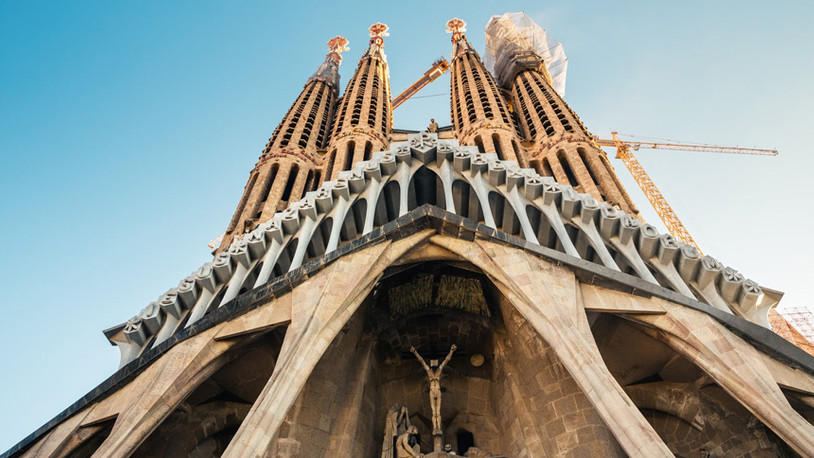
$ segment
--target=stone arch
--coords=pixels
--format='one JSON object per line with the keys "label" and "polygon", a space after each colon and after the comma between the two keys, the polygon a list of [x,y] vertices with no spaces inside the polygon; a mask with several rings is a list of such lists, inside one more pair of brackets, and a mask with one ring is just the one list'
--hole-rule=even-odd
{"label": "stone arch", "polygon": [[772,451],[778,444],[772,444],[770,431],[746,409],[714,383],[697,365],[668,346],[642,331],[641,325],[611,314],[600,314],[595,317],[591,328],[604,361],[617,381],[671,451],[678,456],[699,456],[703,451],[718,456],[774,456]]}
{"label": "stone arch", "polygon": [[289,270],[296,251],[299,240],[297,239],[291,239],[281,251],[277,259],[273,269],[272,279],[286,274]]}
{"label": "stone arch", "polygon": [[220,456],[226,448],[266,384],[272,373],[281,348],[284,332],[284,328],[277,328],[262,335],[257,335],[219,357],[226,362],[218,370],[191,390],[182,403],[173,410],[140,445],[131,456],[136,457],[163,457],[188,456],[195,457]]}
{"label": "stone arch", "polygon": [[399,216],[400,208],[400,184],[395,179],[387,182],[377,198],[376,209],[374,216],[374,226],[380,226],[394,220]]}
{"label": "stone arch", "polygon": [[362,234],[363,229],[365,224],[365,220],[367,211],[367,199],[358,199],[353,204],[347,213],[340,231],[340,239],[342,242],[352,240]]}
{"label": "stone arch", "polygon": [[521,229],[520,222],[510,202],[499,192],[491,191],[488,195],[489,208],[492,213],[495,223],[497,229],[512,235],[521,235]]}
{"label": "stone arch", "polygon": [[330,239],[333,226],[333,218],[327,217],[322,220],[315,229],[308,243],[308,246],[305,258],[303,262],[304,263],[311,259],[322,256],[325,254],[328,242]]}
{"label": "stone arch", "polygon": [[534,229],[538,244],[549,248],[564,252],[564,249],[548,219],[543,215],[542,211],[533,205],[526,205],[526,211],[531,227]]}
{"label": "stone arch", "polygon": [[452,182],[452,191],[456,213],[459,215],[477,222],[484,223],[483,209],[477,194],[469,183],[459,179]]}
{"label": "stone arch", "polygon": [[408,209],[411,210],[425,204],[433,205],[445,209],[446,207],[446,200],[443,183],[435,172],[426,167],[420,167],[412,177],[409,184],[408,193]]}

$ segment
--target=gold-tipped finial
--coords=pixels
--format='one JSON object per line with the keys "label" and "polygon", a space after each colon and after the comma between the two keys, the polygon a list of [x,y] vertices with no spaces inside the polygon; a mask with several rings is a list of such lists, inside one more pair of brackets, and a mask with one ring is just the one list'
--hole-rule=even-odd
{"label": "gold-tipped finial", "polygon": [[447,28],[447,33],[452,33],[452,41],[455,42],[459,41],[463,36],[463,34],[466,30],[466,22],[456,17],[446,22]]}

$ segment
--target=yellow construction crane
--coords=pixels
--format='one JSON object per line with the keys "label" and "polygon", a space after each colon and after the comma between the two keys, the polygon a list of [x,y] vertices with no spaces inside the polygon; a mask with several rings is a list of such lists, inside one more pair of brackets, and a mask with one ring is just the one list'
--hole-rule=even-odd
{"label": "yellow construction crane", "polygon": [[621,159],[665,225],[667,229],[676,239],[700,249],[674,211],[632,152],[641,149],[656,149],[711,152],[737,154],[765,155],[774,156],[778,154],[777,150],[692,144],[625,141],[618,138],[618,133],[614,131],[611,139],[594,139],[599,146],[615,147],[617,152],[616,158]]}
{"label": "yellow construction crane", "polygon": [[403,103],[424,87],[441,76],[445,72],[449,69],[449,64],[445,58],[441,57],[433,63],[431,67],[423,76],[395,98],[391,101],[392,109],[394,110]]}

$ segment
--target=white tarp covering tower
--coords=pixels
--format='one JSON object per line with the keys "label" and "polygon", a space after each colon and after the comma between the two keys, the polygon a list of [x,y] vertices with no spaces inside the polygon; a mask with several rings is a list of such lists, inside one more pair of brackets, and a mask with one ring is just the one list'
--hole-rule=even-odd
{"label": "white tarp covering tower", "polygon": [[549,37],[545,30],[522,12],[515,12],[491,17],[485,29],[486,47],[484,62],[488,70],[494,75],[501,86],[507,87],[518,72],[525,68],[537,68],[541,66],[541,61],[553,88],[560,96],[564,96],[567,65],[567,58],[561,43]]}

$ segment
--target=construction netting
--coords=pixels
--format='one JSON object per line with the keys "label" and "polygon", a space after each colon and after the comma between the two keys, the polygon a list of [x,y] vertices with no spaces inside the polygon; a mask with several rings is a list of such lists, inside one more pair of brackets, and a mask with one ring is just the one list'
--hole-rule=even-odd
{"label": "construction netting", "polygon": [[484,61],[487,68],[497,79],[500,85],[506,87],[511,84],[511,79],[522,69],[538,65],[541,58],[550,77],[554,90],[562,96],[564,95],[567,64],[567,59],[562,44],[550,38],[545,30],[522,12],[515,12],[491,17],[486,27],[486,50]]}

